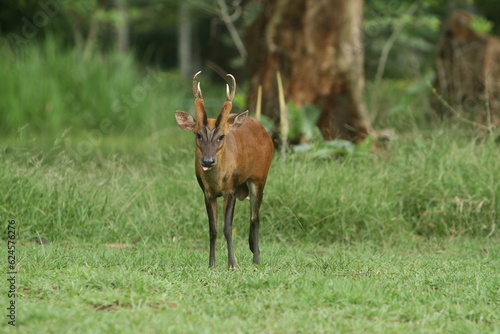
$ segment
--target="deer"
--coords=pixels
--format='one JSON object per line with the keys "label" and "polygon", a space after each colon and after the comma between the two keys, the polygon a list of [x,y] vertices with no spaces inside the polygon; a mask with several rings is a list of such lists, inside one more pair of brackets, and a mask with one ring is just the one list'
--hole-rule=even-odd
{"label": "deer", "polygon": [[223,104],[217,119],[207,118],[200,84],[197,80],[201,70],[193,76],[193,89],[196,120],[191,114],[179,110],[175,112],[175,121],[182,130],[194,132],[196,138],[195,161],[195,172],[198,183],[203,192],[205,205],[208,217],[210,246],[209,255],[209,267],[215,267],[215,254],[218,229],[218,222],[217,199],[223,196],[224,235],[227,243],[228,259],[228,269],[236,269],[236,264],[232,240],[232,233],[233,215],[237,199],[242,200],[249,198],[250,202],[250,227],[248,240],[250,249],[253,254],[253,263],[259,265],[259,227],[260,223],[259,212],[263,197],[263,193],[273,156],[274,146],[271,137],[259,121],[248,116],[248,110],[238,114],[230,113],[236,90],[236,81],[233,75],[227,73],[232,85],[232,90],[226,83],[226,100]]}

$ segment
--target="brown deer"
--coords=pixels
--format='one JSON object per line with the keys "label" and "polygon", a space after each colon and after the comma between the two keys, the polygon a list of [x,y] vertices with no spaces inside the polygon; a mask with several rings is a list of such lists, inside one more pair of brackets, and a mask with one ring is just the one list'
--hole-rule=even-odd
{"label": "brown deer", "polygon": [[178,125],[182,130],[193,131],[196,136],[195,169],[197,180],[204,194],[205,203],[208,216],[210,242],[209,267],[215,266],[215,249],[217,234],[217,198],[222,196],[224,200],[224,233],[227,243],[229,269],[235,268],[236,264],[232,242],[232,223],[236,198],[242,200],[250,196],[250,221],[249,244],[254,264],[260,264],[258,236],[259,226],[259,211],[263,197],[263,193],[272,159],[274,149],[272,139],[262,125],[256,120],[248,116],[248,111],[238,114],[230,114],[236,87],[236,80],[231,74],[226,75],[232,80],[232,90],[226,85],[226,100],[217,119],[208,119],[205,111],[200,84],[196,79],[201,71],[193,76],[193,91],[195,98],[196,121],[188,112],[176,111],[175,118]]}

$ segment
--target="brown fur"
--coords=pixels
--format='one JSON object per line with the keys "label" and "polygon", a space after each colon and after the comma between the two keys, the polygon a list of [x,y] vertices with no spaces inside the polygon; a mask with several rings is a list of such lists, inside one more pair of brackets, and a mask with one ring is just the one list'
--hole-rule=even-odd
{"label": "brown fur", "polygon": [[[202,166],[199,162],[202,156],[201,148],[197,145],[195,156],[195,167],[196,175],[203,185],[204,192],[211,197],[215,196],[218,197],[223,196],[225,192],[230,192],[235,190],[239,191],[238,199],[245,199],[248,195],[248,189],[245,182],[250,179],[260,187],[264,187],[267,179],[267,174],[271,163],[273,152],[273,143],[267,132],[258,121],[252,118],[248,117],[240,127],[233,131],[229,131],[230,120],[225,129],[220,131],[226,135],[225,144],[216,152],[217,160],[217,164],[211,169],[207,171],[203,171]],[[208,119],[207,128],[215,128],[216,119]],[[231,114],[233,119],[237,115]]]}

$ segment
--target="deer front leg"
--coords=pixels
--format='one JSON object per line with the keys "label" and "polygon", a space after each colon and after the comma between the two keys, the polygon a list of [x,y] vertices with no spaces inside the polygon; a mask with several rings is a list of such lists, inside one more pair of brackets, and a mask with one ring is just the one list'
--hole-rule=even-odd
{"label": "deer front leg", "polygon": [[217,230],[217,202],[216,198],[209,198],[205,195],[205,203],[209,221],[209,232],[210,244],[209,263],[209,267],[215,266],[215,252],[216,248]]}
{"label": "deer front leg", "polygon": [[235,258],[233,249],[232,240],[232,224],[236,197],[234,193],[230,193],[224,197],[224,210],[225,214],[224,219],[224,234],[227,242],[228,254],[228,269],[232,269],[236,268]]}

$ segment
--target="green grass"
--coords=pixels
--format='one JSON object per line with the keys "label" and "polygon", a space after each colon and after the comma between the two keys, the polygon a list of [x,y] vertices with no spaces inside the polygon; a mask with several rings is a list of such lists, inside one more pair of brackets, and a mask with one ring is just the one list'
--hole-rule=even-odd
{"label": "green grass", "polygon": [[[76,151],[79,141],[72,137],[68,145],[35,147],[29,142],[7,141],[2,146],[0,176],[2,183],[0,214],[5,232],[8,219],[16,219],[18,235],[18,328],[26,332],[56,333],[61,332],[172,332],[177,333],[272,332],[469,333],[495,333],[500,323],[498,314],[500,283],[498,273],[500,250],[497,231],[499,204],[498,144],[490,142],[480,144],[442,132],[431,138],[418,137],[393,142],[387,151],[370,155],[352,156],[342,159],[312,159],[307,155],[295,154],[273,163],[262,209],[261,245],[263,266],[253,266],[247,244],[248,202],[240,202],[236,205],[234,236],[238,269],[228,273],[225,242],[219,237],[216,269],[208,269],[208,230],[201,192],[196,183],[192,158],[192,135],[173,128],[163,133],[166,139],[177,135],[177,144],[157,138],[106,137],[83,158]],[[129,244],[134,247],[118,250],[104,245],[115,243]],[[30,241],[40,237],[50,242],[47,246]]]}
{"label": "green grass", "polygon": [[[435,241],[414,239],[389,247],[368,242],[348,245],[333,244],[326,246],[305,243],[281,243],[266,237],[262,247],[263,265],[254,266],[242,239],[236,238],[236,250],[241,263],[239,269],[229,272],[224,265],[211,270],[206,267],[206,242],[171,239],[156,243],[142,243],[130,249],[114,250],[98,244],[62,242],[43,246],[25,242],[18,245],[20,255],[18,317],[17,329],[5,328],[8,332],[71,333],[159,333],[257,333],[347,333],[496,333],[500,321],[498,306],[500,301],[498,272],[500,249],[496,241],[464,238]],[[218,257],[224,257],[225,250],[222,246]]]}

